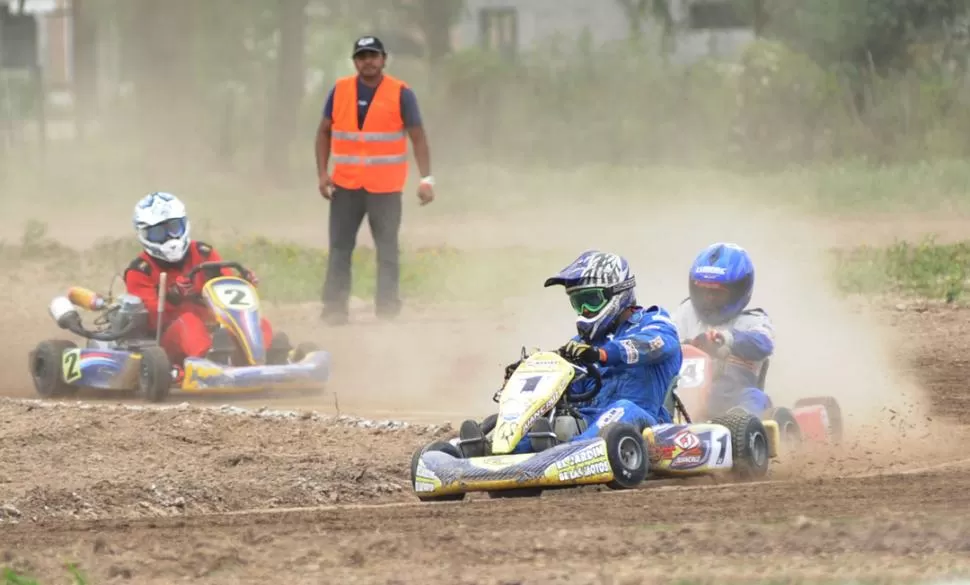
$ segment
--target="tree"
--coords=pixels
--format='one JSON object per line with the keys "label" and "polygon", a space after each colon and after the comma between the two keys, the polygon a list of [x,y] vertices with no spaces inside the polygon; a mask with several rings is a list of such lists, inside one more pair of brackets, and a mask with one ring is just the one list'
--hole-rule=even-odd
{"label": "tree", "polygon": [[304,97],[305,43],[308,0],[278,0],[280,40],[277,61],[277,81],[273,88],[266,119],[266,134],[264,156],[265,166],[270,175],[279,180],[284,178],[289,170],[290,147],[296,132],[299,111]]}
{"label": "tree", "polygon": [[628,22],[630,39],[636,41],[642,40],[644,33],[644,25],[652,18],[658,20],[661,24],[662,32],[660,46],[662,54],[668,54],[673,51],[675,39],[674,34],[674,24],[673,15],[670,4],[670,0],[616,0],[623,10]]}

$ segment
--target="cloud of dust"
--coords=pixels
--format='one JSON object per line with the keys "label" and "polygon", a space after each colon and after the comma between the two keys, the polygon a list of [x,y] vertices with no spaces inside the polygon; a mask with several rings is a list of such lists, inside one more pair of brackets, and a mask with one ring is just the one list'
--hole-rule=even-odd
{"label": "cloud of dust", "polygon": [[[749,249],[757,268],[753,307],[765,308],[775,324],[777,345],[767,380],[769,393],[779,406],[791,406],[799,397],[834,395],[841,405],[849,432],[863,425],[881,424],[890,417],[887,408],[918,415],[926,410],[923,390],[896,364],[891,351],[892,331],[839,297],[830,276],[827,255],[834,237],[819,220],[781,209],[758,209],[714,192],[705,202],[629,205],[611,217],[603,218],[603,209],[578,205],[544,205],[494,226],[494,240],[509,244],[536,243],[563,251],[561,261],[544,272],[519,274],[520,279],[534,283],[533,291],[525,296],[507,299],[501,311],[467,314],[447,325],[433,322],[446,316],[433,314],[411,326],[402,323],[384,330],[370,351],[384,365],[370,373],[393,378],[392,400],[402,408],[479,416],[495,408],[489,399],[501,378],[503,365],[517,359],[520,346],[556,348],[574,333],[573,314],[560,288],[543,289],[541,282],[588,247],[612,251],[628,257],[637,277],[640,303],[662,305],[672,312],[687,295],[686,273],[697,251],[713,241],[733,241]],[[462,248],[461,232],[449,234],[449,244]],[[419,348],[426,357],[413,359]],[[484,274],[495,267],[481,266]]]}

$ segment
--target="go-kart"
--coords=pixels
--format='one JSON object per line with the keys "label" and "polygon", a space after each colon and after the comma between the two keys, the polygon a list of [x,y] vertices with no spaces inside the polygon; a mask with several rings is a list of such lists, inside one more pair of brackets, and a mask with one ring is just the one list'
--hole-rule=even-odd
{"label": "go-kart", "polygon": [[[102,296],[77,286],[52,300],[48,310],[58,326],[87,340],[83,348],[72,341],[59,339],[43,341],[29,354],[29,367],[37,394],[46,398],[70,396],[82,388],[138,392],[149,402],[163,402],[174,387],[183,392],[193,394],[290,390],[320,392],[329,376],[330,354],[309,343],[303,343],[294,348],[285,333],[276,332],[269,348],[265,347],[260,322],[260,301],[256,288],[242,276],[247,270],[237,262],[206,262],[195,267],[185,276],[191,280],[202,270],[209,278],[200,292],[185,299],[209,308],[208,328],[212,336],[212,347],[204,358],[190,357],[182,364],[184,375],[179,386],[174,383],[177,371],[160,345],[167,273],[161,274],[157,327],[153,336],[148,323],[148,313],[140,298],[127,294]],[[91,330],[83,324],[78,308],[98,312]],[[240,276],[223,274],[224,269],[234,269]]]}
{"label": "go-kart", "polygon": [[[841,411],[837,400],[829,395],[799,399],[791,409],[784,407],[773,407],[759,415],[771,434],[777,432],[783,444],[793,448],[805,441],[838,443],[842,437],[843,428]],[[682,422],[681,412],[706,413],[713,380],[724,363],[714,359],[702,349],[685,341],[682,345],[683,360],[674,395],[685,405],[685,409],[678,409],[675,422]],[[765,390],[769,360],[765,360],[758,375],[758,389]]]}
{"label": "go-kart", "polygon": [[[557,353],[540,351],[527,356],[524,349],[522,359],[493,399],[498,403],[498,412],[481,422],[465,420],[458,439],[434,442],[415,451],[411,463],[411,481],[417,497],[423,501],[462,500],[468,492],[487,492],[492,497],[535,496],[544,490],[602,483],[613,489],[632,489],[647,479],[689,475],[729,474],[742,479],[757,479],[766,475],[771,457],[777,456],[777,445],[756,416],[736,411],[704,423],[663,424],[641,430],[630,424],[615,422],[604,425],[595,438],[575,439],[587,426],[576,405],[593,399],[603,386],[599,368],[571,362]],[[573,381],[588,377],[590,389],[580,394],[567,391]],[[525,436],[529,438],[533,452],[513,453]],[[473,441],[461,438],[477,430],[480,438]]]}

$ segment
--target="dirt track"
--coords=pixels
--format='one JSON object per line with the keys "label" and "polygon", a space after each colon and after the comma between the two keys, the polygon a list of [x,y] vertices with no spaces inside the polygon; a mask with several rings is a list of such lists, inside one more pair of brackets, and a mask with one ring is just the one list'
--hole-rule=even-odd
{"label": "dirt track", "polygon": [[970,456],[964,431],[970,420],[964,386],[970,362],[955,340],[962,336],[967,310],[934,307],[885,313],[908,343],[895,351],[933,394],[931,420],[908,420],[894,428],[898,438],[860,439],[840,451],[822,451],[802,460],[782,462],[768,484],[711,485],[706,481],[617,493],[596,489],[546,494],[538,500],[494,501],[475,496],[460,504],[416,504],[407,488],[407,464],[412,448],[449,430],[427,426],[374,425],[354,418],[250,412],[191,405],[160,410],[142,408],[137,403],[40,407],[17,399],[0,402],[0,555],[4,563],[48,579],[61,578],[64,561],[76,560],[96,582],[171,583],[185,578],[210,583],[407,583],[434,580],[447,583],[633,583],[690,579],[721,582],[771,577],[817,579],[876,578],[890,580],[970,575]]}

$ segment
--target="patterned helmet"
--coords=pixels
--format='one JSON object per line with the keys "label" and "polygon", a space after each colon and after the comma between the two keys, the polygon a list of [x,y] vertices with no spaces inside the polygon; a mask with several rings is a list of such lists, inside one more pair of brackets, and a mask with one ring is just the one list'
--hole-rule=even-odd
{"label": "patterned helmet", "polygon": [[583,253],[575,260],[556,275],[546,280],[544,286],[564,285],[573,308],[578,316],[576,323],[579,335],[588,342],[593,343],[605,337],[614,327],[618,318],[623,311],[637,303],[634,291],[635,280],[628,263],[625,259],[615,254],[591,250]]}
{"label": "patterned helmet", "polygon": [[136,204],[133,217],[133,223],[139,239],[144,249],[149,255],[165,262],[178,263],[185,257],[189,246],[189,225],[184,204],[172,194],[163,192],[154,192],[144,197]]}

